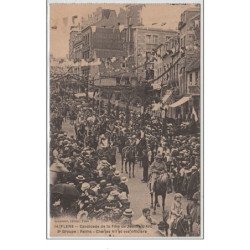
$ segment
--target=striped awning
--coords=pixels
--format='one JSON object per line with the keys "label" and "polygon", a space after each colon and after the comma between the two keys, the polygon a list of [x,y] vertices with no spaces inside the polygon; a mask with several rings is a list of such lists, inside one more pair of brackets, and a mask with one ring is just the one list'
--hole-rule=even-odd
{"label": "striped awning", "polygon": [[172,94],[172,91],[168,91],[162,98],[162,103],[165,103]]}
{"label": "striped awning", "polygon": [[179,100],[177,102],[173,103],[170,105],[169,106],[169,107],[174,108],[179,106],[185,103],[190,100],[191,96],[185,96],[183,97]]}

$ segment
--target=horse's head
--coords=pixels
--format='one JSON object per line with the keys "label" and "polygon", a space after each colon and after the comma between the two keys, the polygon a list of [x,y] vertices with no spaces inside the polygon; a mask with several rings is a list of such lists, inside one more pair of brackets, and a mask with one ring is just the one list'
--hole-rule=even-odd
{"label": "horse's head", "polygon": [[167,220],[169,217],[169,211],[168,210],[164,210],[162,215],[163,217],[163,221],[166,222],[167,222]]}
{"label": "horse's head", "polygon": [[184,215],[183,220],[182,218],[182,223],[183,229],[187,235],[188,234],[189,234],[191,230],[191,217],[188,215]]}

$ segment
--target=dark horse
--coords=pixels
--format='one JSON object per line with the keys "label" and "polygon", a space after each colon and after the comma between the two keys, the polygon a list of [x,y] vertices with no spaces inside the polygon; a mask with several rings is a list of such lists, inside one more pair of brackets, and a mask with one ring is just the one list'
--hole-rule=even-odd
{"label": "dark horse", "polygon": [[101,149],[99,149],[97,150],[97,154],[99,159],[106,158],[108,162],[112,165],[115,165],[116,163],[116,147],[113,147],[109,146],[109,147]]}
{"label": "dark horse", "polygon": [[127,146],[123,148],[121,154],[121,160],[122,164],[121,173],[123,173],[123,169],[124,159],[125,161],[125,172],[128,173],[127,168],[127,162],[129,165],[129,178],[131,178],[131,166],[132,168],[132,176],[135,177],[134,173],[134,169],[136,160],[136,147],[134,146]]}
{"label": "dark horse", "polygon": [[[152,193],[151,191],[151,208],[154,208],[154,210],[153,214],[156,214],[156,207],[158,204],[158,196],[160,195],[162,198],[162,210],[164,213],[165,209],[165,204],[166,194],[169,186],[169,182],[171,181],[169,176],[168,173],[163,173],[157,178],[154,184],[154,187],[152,187],[153,191]],[[153,202],[153,196],[155,196],[154,203]]]}
{"label": "dark horse", "polygon": [[190,233],[190,219],[186,216],[185,216],[181,218],[177,221],[176,226],[172,227],[171,230],[171,237],[174,234],[179,237],[184,237],[188,234]]}

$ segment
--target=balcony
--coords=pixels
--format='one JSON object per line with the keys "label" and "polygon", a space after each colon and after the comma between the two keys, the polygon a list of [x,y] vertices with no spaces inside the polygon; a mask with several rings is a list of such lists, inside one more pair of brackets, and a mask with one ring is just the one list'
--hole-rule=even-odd
{"label": "balcony", "polygon": [[197,95],[198,94],[199,96],[200,92],[200,85],[190,85],[189,87],[188,85],[189,91],[189,93],[192,94],[196,94]]}

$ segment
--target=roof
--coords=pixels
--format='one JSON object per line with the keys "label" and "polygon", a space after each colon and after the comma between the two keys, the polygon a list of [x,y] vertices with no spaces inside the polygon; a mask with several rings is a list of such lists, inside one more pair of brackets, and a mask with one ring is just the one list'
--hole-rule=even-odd
{"label": "roof", "polygon": [[194,12],[202,10],[198,7],[191,7],[187,9],[183,12]]}
{"label": "roof", "polygon": [[170,32],[176,33],[179,31],[171,29],[166,29],[154,27],[148,26],[133,26],[131,27],[137,29],[150,30],[155,31]]}
{"label": "roof", "polygon": [[193,71],[199,69],[200,69],[200,59],[199,57],[193,60],[187,65],[186,70],[188,72]]}

